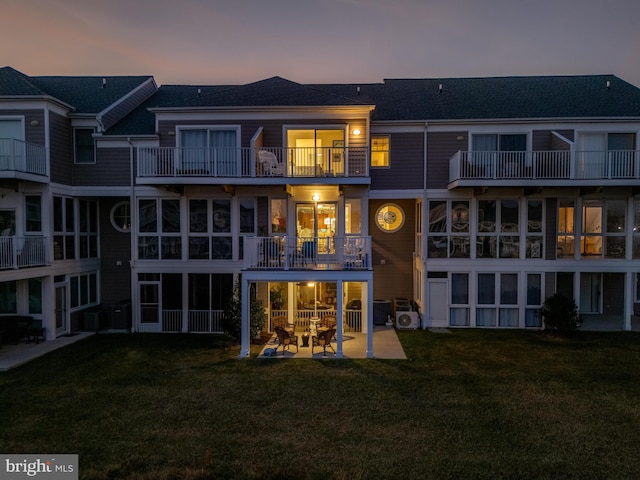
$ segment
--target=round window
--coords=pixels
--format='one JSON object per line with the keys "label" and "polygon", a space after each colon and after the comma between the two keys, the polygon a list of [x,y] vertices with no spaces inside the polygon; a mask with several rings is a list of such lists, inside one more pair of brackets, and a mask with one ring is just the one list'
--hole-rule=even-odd
{"label": "round window", "polygon": [[387,233],[395,232],[403,226],[404,220],[404,212],[401,207],[395,204],[387,203],[378,208],[375,217],[376,225],[383,231]]}
{"label": "round window", "polygon": [[123,201],[114,205],[111,211],[110,217],[113,227],[117,230],[124,233],[128,233],[131,228],[130,205],[129,201]]}

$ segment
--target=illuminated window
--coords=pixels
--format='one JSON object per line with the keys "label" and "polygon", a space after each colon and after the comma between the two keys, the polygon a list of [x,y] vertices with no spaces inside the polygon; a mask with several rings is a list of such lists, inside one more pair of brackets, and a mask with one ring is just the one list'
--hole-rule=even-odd
{"label": "illuminated window", "polygon": [[371,167],[389,167],[389,151],[390,139],[389,135],[375,135],[371,137]]}

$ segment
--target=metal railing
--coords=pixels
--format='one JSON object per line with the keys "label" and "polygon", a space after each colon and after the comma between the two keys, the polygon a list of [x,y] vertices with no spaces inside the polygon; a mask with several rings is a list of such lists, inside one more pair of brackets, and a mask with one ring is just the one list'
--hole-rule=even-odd
{"label": "metal railing", "polygon": [[188,332],[209,333],[223,333],[222,322],[224,313],[223,310],[189,310],[188,315]]}
{"label": "metal railing", "polygon": [[18,237],[14,236],[2,236],[0,239],[0,269],[14,269],[47,265],[47,256],[46,241],[45,237],[37,236]]}
{"label": "metal railing", "polygon": [[502,180],[519,179],[575,179],[579,180],[633,179],[640,179],[640,152],[636,151],[534,151],[507,152],[501,151],[481,151],[475,152],[459,151],[451,158],[449,163],[450,181],[468,179]]}
{"label": "metal railing", "polygon": [[0,171],[10,171],[26,173],[47,176],[46,148],[43,146],[11,138],[0,138]]}
{"label": "metal railing", "polygon": [[248,147],[232,148],[184,147],[139,147],[137,151],[137,177],[201,177],[222,178],[309,177],[314,178],[337,177],[368,177],[367,147],[272,148],[263,148],[258,150]]}
{"label": "metal railing", "polygon": [[244,236],[244,269],[305,269],[316,270],[320,269],[333,270],[367,270],[371,268],[371,236],[319,237],[288,237],[284,236],[262,237],[254,237]]}

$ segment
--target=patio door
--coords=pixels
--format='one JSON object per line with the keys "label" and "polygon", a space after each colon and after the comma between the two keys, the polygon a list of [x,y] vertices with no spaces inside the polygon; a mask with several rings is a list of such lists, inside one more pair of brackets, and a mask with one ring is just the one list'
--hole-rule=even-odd
{"label": "patio door", "polygon": [[335,254],[335,249],[334,238],[336,233],[337,223],[337,204],[334,202],[324,202],[322,203],[304,203],[296,205],[296,233],[299,243],[310,242],[317,242],[317,251],[318,255],[329,254]]}
{"label": "patio door", "polygon": [[55,310],[56,332],[56,336],[62,335],[68,333],[68,309],[67,288],[67,284],[62,285],[57,285],[55,288]]}
{"label": "patio door", "polygon": [[161,287],[160,281],[144,281],[139,283],[139,304],[140,332],[161,332],[161,327],[160,289]]}
{"label": "patio door", "polygon": [[14,170],[18,166],[16,163],[23,155],[24,145],[17,146],[13,140],[24,140],[24,129],[21,120],[0,120],[0,170]]}
{"label": "patio door", "polygon": [[428,322],[428,326],[433,327],[441,327],[443,328],[448,326],[448,309],[447,302],[448,296],[446,279],[430,279],[428,282],[428,314],[429,318]]}

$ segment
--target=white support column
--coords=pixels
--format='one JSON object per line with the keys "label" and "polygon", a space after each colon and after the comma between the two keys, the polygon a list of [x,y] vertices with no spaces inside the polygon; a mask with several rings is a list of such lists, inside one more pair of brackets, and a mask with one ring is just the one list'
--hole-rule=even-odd
{"label": "white support column", "polygon": [[367,283],[367,296],[366,300],[367,310],[367,349],[366,354],[367,358],[374,358],[373,343],[373,305],[372,301],[373,297],[373,283],[370,279]]}
{"label": "white support column", "polygon": [[241,282],[241,317],[241,351],[239,357],[242,358],[248,358],[250,354],[250,335],[249,312],[249,305],[250,301],[249,294],[249,282],[243,278]]}
{"label": "white support column", "polygon": [[182,301],[181,305],[182,327],[182,333],[188,333],[189,313],[189,301],[188,274],[182,273]]}
{"label": "white support column", "polygon": [[626,332],[631,330],[631,318],[633,314],[634,292],[634,272],[625,272],[625,290],[623,312],[623,328]]}
{"label": "white support column", "polygon": [[337,324],[336,326],[337,345],[336,358],[343,358],[343,341],[344,319],[343,296],[343,283],[342,279],[337,281],[336,302]]}
{"label": "white support column", "polygon": [[56,335],[55,294],[55,287],[52,274],[42,278],[42,312],[43,326],[45,329],[45,340],[55,340]]}

